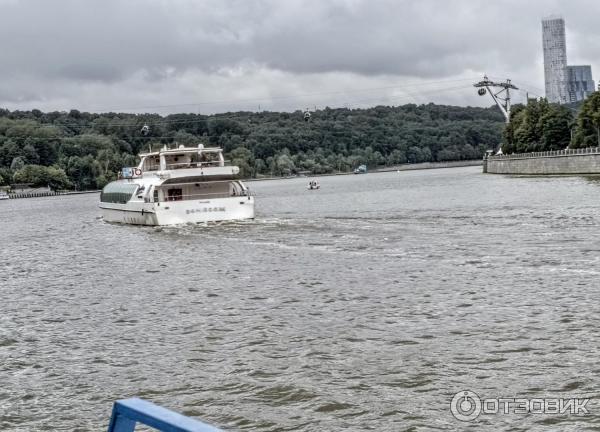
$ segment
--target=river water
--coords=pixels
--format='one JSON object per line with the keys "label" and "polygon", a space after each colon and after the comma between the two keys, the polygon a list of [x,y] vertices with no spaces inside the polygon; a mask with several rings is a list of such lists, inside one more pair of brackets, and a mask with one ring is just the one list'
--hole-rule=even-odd
{"label": "river water", "polygon": [[111,225],[100,220],[96,195],[0,201],[0,431],[105,431],[114,399],[137,396],[230,430],[272,431],[529,430],[580,430],[599,426],[600,404],[591,399],[586,416],[539,414],[483,414],[468,424],[453,418],[449,403],[456,392],[469,389],[483,398],[594,398],[600,387],[599,279],[600,263],[600,182],[591,178],[535,178],[482,175],[477,167],[320,178],[322,190],[307,191],[305,178],[249,183],[256,195],[257,219],[251,222],[162,228]]}

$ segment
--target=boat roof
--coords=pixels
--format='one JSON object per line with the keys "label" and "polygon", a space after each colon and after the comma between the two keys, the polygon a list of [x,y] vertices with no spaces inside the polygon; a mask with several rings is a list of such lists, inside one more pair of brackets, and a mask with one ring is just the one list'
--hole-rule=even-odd
{"label": "boat roof", "polygon": [[184,147],[183,145],[178,148],[169,149],[165,147],[157,151],[141,153],[140,152],[139,157],[156,156],[156,155],[165,154],[167,155],[172,154],[197,153],[200,151],[204,153],[222,153],[222,149],[219,147],[205,147],[201,144],[196,147]]}

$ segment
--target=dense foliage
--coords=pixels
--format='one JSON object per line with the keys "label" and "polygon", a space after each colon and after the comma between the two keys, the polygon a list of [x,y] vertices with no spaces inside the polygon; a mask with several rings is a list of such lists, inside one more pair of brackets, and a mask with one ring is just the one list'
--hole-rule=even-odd
{"label": "dense foliage", "polygon": [[536,100],[530,100],[526,106],[522,105],[514,106],[511,115],[511,121],[504,130],[502,149],[504,153],[520,153],[540,151],[561,150],[568,147],[573,148],[600,146],[600,92],[595,92],[582,103],[575,106],[551,104],[544,99]]}
{"label": "dense foliage", "polygon": [[570,129],[573,118],[572,111],[564,106],[548,103],[546,99],[530,100],[527,105],[514,105],[511,114],[511,120],[504,130],[504,142],[502,148],[503,153],[520,153],[563,149],[569,146],[571,138]]}
{"label": "dense foliage", "polygon": [[597,146],[600,146],[600,91],[597,91],[587,98],[583,104],[577,118],[574,138],[571,147],[578,148]]}
{"label": "dense foliage", "polygon": [[[73,110],[69,112],[14,111],[0,110],[0,185],[16,182],[50,185],[55,188],[95,189],[114,179],[120,167],[136,165],[136,154],[150,146],[203,143],[223,147],[228,160],[241,167],[242,176],[285,175],[306,171],[316,174],[350,170],[363,163],[371,167],[409,163],[474,159],[482,157],[486,150],[500,145],[503,120],[497,109],[412,104],[398,107],[380,106],[368,109],[325,109],[313,113],[309,122],[304,122],[302,112],[238,112],[208,116],[196,114],[174,114],[163,117],[156,114],[86,113]],[[150,133],[143,135],[142,128],[147,123]]]}

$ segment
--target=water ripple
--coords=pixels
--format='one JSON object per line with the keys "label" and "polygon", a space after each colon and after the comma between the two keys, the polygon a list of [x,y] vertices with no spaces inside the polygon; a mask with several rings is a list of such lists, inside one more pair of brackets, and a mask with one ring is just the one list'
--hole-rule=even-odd
{"label": "water ripple", "polygon": [[306,195],[303,179],[252,183],[259,195],[257,220],[252,221],[156,228],[111,225],[97,218],[96,196],[85,196],[8,201],[0,204],[3,227],[0,259],[0,431],[105,429],[113,400],[136,395],[232,430],[274,431],[409,430],[579,430],[596,428],[600,417],[597,404],[590,416],[484,416],[470,426],[453,419],[448,408],[453,393],[469,388],[484,397],[594,397],[598,387],[600,340],[595,328],[600,314],[597,292],[599,228],[598,182],[557,177],[543,180],[480,175],[476,168],[327,178],[318,193]]}

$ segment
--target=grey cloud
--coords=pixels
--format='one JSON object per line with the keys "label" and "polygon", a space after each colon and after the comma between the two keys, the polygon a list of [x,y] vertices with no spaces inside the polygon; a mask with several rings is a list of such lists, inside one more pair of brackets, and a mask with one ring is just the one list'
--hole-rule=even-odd
{"label": "grey cloud", "polygon": [[[61,98],[60,89],[72,88],[73,82],[112,85],[151,85],[176,80],[183,94],[204,93],[198,80],[261,69],[280,71],[299,84],[310,82],[299,77],[326,74],[351,74],[368,78],[397,77],[399,81],[464,76],[475,71],[514,77],[540,85],[541,37],[540,18],[551,13],[562,13],[566,18],[571,58],[582,64],[597,59],[600,46],[595,18],[600,10],[600,4],[591,0],[560,1],[534,0],[527,3],[515,0],[484,2],[473,0],[440,1],[436,0],[206,0],[194,1],[92,0],[84,2],[73,0],[0,1],[0,78],[15,91],[39,87],[31,83],[46,83],[55,87],[55,97]],[[241,92],[223,84],[219,100],[233,99]],[[261,87],[261,83],[248,76],[247,85]],[[261,94],[278,93],[282,85],[275,82],[276,88]],[[38,95],[41,101],[53,96],[45,93]],[[196,80],[186,74],[196,74]]]}
{"label": "grey cloud", "polygon": [[61,66],[56,70],[55,75],[57,78],[78,80],[85,81],[101,81],[110,83],[122,79],[124,75],[123,72],[113,65],[107,64],[98,64],[94,62],[87,63],[68,64]]}

